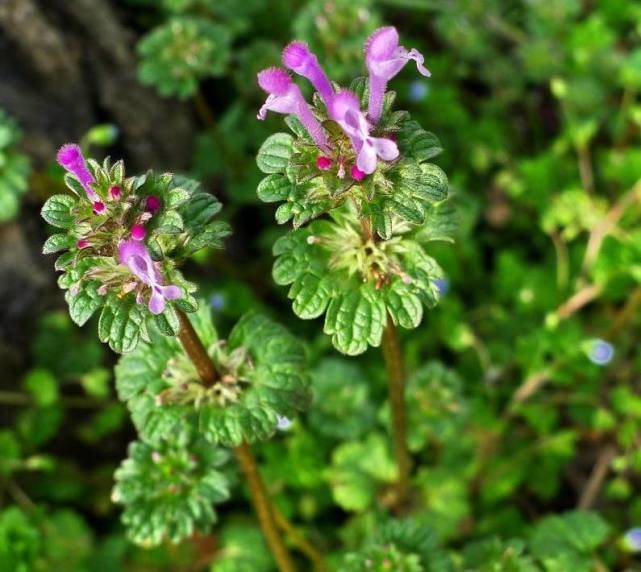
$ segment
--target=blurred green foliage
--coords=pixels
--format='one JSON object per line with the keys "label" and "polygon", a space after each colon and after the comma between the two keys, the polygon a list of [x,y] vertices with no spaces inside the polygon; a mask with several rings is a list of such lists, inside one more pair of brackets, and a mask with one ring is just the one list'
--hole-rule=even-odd
{"label": "blurred green foliage", "polygon": [[[207,0],[127,0],[130,12],[139,15],[140,78],[165,95],[193,101],[204,122],[197,138],[190,175],[204,180],[225,204],[239,242],[237,258],[213,252],[194,259],[217,325],[226,326],[249,308],[269,307],[306,341],[313,368],[314,405],[277,438],[258,447],[268,486],[281,510],[312,540],[337,570],[578,572],[639,569],[641,562],[617,542],[629,527],[641,524],[641,411],[638,333],[641,296],[641,205],[641,4],[624,0],[513,0],[296,0],[211,1]],[[426,82],[405,71],[395,81],[399,108],[408,108],[419,123],[438,135],[444,150],[436,162],[448,173],[460,218],[455,247],[430,244],[429,251],[447,275],[447,292],[418,329],[403,335],[409,374],[407,403],[414,472],[411,521],[389,517],[386,509],[394,473],[387,423],[385,375],[375,348],[353,361],[336,356],[318,322],[302,323],[291,314],[284,290],[270,283],[271,246],[279,235],[269,206],[258,206],[255,153],[267,135],[278,130],[280,119],[254,120],[262,97],[253,80],[259,68],[277,64],[280,48],[293,37],[305,40],[320,54],[332,79],[344,83],[360,73],[362,41],[382,22],[397,25],[407,46],[420,48],[433,75]],[[113,471],[132,435],[122,407],[115,402],[109,354],[91,334],[77,329],[61,311],[43,314],[32,341],[32,360],[22,380],[3,382],[0,403],[8,421],[0,436],[0,571],[172,570],[198,560],[216,572],[274,571],[258,530],[239,503],[216,507],[220,520],[210,535],[179,546],[144,551],[127,542],[110,499]],[[26,189],[26,160],[15,149],[15,125],[0,120],[0,191],[1,217],[15,217],[18,196]],[[611,343],[615,350],[610,362],[599,364],[591,349],[596,337]]]}

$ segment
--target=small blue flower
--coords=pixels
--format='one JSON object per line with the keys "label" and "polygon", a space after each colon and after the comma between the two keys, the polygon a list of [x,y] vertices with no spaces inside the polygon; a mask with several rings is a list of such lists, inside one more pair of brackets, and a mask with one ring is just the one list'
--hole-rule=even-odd
{"label": "small blue flower", "polygon": [[409,100],[416,103],[424,100],[427,96],[429,92],[429,86],[424,82],[419,80],[415,80],[410,83],[408,96]]}
{"label": "small blue flower", "polygon": [[438,290],[439,296],[442,297],[446,295],[449,291],[450,285],[449,280],[445,277],[441,278],[433,279],[432,282]]}
{"label": "small blue flower", "polygon": [[281,431],[286,431],[290,429],[293,423],[293,421],[288,418],[284,416],[277,416],[277,421],[276,428]]}
{"label": "small blue flower", "polygon": [[623,544],[626,549],[631,552],[641,552],[641,527],[636,527],[631,529],[626,532],[623,538]]}
{"label": "small blue flower", "polygon": [[614,357],[615,351],[614,346],[610,343],[600,338],[596,338],[588,341],[586,345],[586,352],[589,359],[592,363],[600,366],[604,366],[610,363]]}
{"label": "small blue flower", "polygon": [[224,295],[219,293],[216,293],[211,296],[209,301],[210,305],[213,309],[218,310],[222,309],[225,305],[225,299]]}

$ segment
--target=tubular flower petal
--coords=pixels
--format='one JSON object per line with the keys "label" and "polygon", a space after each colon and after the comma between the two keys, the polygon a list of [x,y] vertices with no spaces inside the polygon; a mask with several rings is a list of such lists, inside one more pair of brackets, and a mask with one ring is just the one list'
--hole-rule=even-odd
{"label": "tubular flower petal", "polygon": [[285,67],[304,77],[310,81],[316,90],[321,96],[326,106],[329,107],[334,94],[333,88],[327,76],[319,63],[318,58],[309,49],[305,43],[298,41],[294,41],[287,46],[284,50],[282,60]]}
{"label": "tubular flower petal", "polygon": [[59,150],[57,156],[58,163],[67,171],[76,177],[84,189],[89,199],[93,202],[97,201],[99,198],[95,191],[89,186],[96,181],[93,176],[87,168],[85,159],[79,146],[75,144],[65,144]]}
{"label": "tubular flower petal", "polygon": [[361,111],[359,101],[356,95],[348,91],[342,91],[335,96],[332,102],[331,111],[332,116],[350,138],[357,156],[356,165],[359,170],[366,174],[372,174],[376,169],[378,158],[387,161],[395,160],[400,155],[396,143],[389,139],[373,137],[369,135],[369,125],[364,115]]}
{"label": "tubular flower petal", "polygon": [[302,94],[299,87],[295,84],[285,70],[273,67],[259,72],[258,77],[258,82],[261,88],[269,94],[265,103],[261,108],[257,116],[261,120],[265,119],[268,110],[285,114],[292,114],[296,115],[313,139],[318,147],[322,149],[328,149],[328,142],[327,137],[320,123],[313,114]]}
{"label": "tubular flower petal", "polygon": [[[129,240],[121,243],[118,250],[118,256],[120,263],[127,267],[142,283],[150,287],[152,291],[148,306],[149,310],[154,314],[159,314],[163,312],[166,304],[166,300],[174,300],[180,298],[182,294],[180,288],[174,285],[164,285],[164,281],[162,276],[156,267],[147,248],[142,242],[135,240]],[[138,296],[137,300],[140,304],[143,300]]]}
{"label": "tubular flower petal", "polygon": [[424,65],[424,56],[415,49],[408,50],[399,44],[398,31],[393,27],[389,26],[380,28],[371,35],[365,44],[366,62],[369,73],[369,99],[368,118],[375,123],[380,119],[382,111],[384,97],[388,81],[398,74],[409,60],[415,60],[419,73],[427,77],[431,75],[429,71]]}

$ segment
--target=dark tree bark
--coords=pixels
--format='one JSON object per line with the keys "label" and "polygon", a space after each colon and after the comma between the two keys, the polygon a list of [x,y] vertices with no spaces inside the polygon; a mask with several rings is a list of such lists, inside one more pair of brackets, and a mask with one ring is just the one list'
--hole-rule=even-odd
{"label": "dark tree bark", "polygon": [[160,167],[170,170],[184,168],[190,159],[194,120],[190,109],[183,104],[159,98],[154,91],[141,85],[136,78],[135,35],[120,22],[113,3],[105,0],[3,0],[0,4],[0,106],[17,118],[25,132],[25,146],[28,152],[38,160],[50,160],[57,146],[67,141],[76,140],[96,122],[110,122],[117,125],[121,134],[119,143],[132,168]]}
{"label": "dark tree bark", "polygon": [[[117,2],[108,0],[0,0],[0,107],[17,119],[24,134],[22,148],[32,157],[36,171],[53,160],[57,148],[64,143],[77,140],[96,123],[114,123],[121,133],[116,148],[109,150],[114,158],[125,158],[130,173],[153,167],[177,172],[189,165],[196,123],[190,106],[176,101],[161,99],[152,89],[142,86],[136,78],[137,62],[135,51],[136,34],[126,27],[117,8]],[[40,203],[52,192],[50,179],[35,176],[19,220],[0,227],[0,274],[3,278],[0,285],[0,367],[17,374],[28,365],[28,349],[34,319],[43,309],[64,304],[61,292],[57,289],[51,257],[44,257],[39,253],[45,236],[43,221],[39,217]]]}

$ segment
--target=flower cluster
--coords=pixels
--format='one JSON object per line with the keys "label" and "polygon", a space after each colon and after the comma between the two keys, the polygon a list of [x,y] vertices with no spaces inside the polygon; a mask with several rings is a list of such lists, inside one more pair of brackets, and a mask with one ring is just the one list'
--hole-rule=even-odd
{"label": "flower cluster", "polygon": [[[382,333],[388,318],[401,327],[416,328],[423,317],[423,308],[432,308],[439,300],[438,280],[443,278],[442,270],[426,249],[432,240],[450,240],[456,225],[454,209],[446,201],[449,192],[447,175],[430,160],[442,151],[438,138],[413,121],[407,111],[393,111],[394,93],[387,90],[388,83],[412,59],[422,75],[429,76],[421,53],[401,47],[397,30],[390,26],[375,30],[365,43],[365,61],[369,78],[357,78],[347,90],[329,81],[317,58],[303,42],[295,41],[283,49],[283,68],[272,67],[258,73],[258,84],[269,94],[258,114],[260,120],[270,111],[287,114],[286,123],[294,134],[278,133],[271,135],[258,150],[257,165],[267,176],[258,184],[257,195],[265,202],[283,202],[276,211],[276,220],[281,224],[291,220],[295,228],[274,244],[275,263],[272,276],[279,285],[288,285],[294,312],[303,319],[313,319],[325,313],[324,333],[331,335],[334,346],[340,351],[353,356],[381,343]],[[316,90],[312,102],[308,103],[288,72],[306,77]]]}
{"label": "flower cluster", "polygon": [[220,239],[228,233],[227,224],[211,220],[221,207],[213,196],[199,190],[197,183],[168,174],[156,175],[150,172],[140,177],[126,178],[122,161],[112,164],[107,159],[102,166],[90,159],[85,159],[79,145],[67,144],[60,149],[57,156],[58,163],[67,171],[64,182],[77,197],[68,194],[54,195],[43,205],[42,216],[53,226],[64,229],[64,233],[50,235],[44,247],[44,253],[64,252],[56,262],[56,269],[63,272],[58,284],[66,290],[71,316],[81,326],[101,307],[100,337],[117,351],[131,351],[140,337],[147,338],[146,323],[148,319],[159,320],[158,325],[166,334],[176,334],[178,321],[172,304],[185,311],[194,311],[197,305],[192,294],[196,288],[185,280],[175,266],[184,258],[204,246],[219,246]]}
{"label": "flower cluster", "polygon": [[[423,65],[424,57],[414,49],[409,51],[399,44],[398,32],[392,27],[384,27],[375,31],[368,40],[365,47],[367,69],[369,73],[369,100],[367,114],[361,110],[359,97],[352,91],[344,89],[335,89],[320,65],[318,59],[303,42],[295,41],[288,45],[283,52],[282,62],[286,68],[309,80],[322,99],[328,118],[337,123],[349,139],[356,159],[351,168],[352,179],[359,181],[375,172],[378,161],[395,161],[399,156],[399,150],[395,141],[389,136],[373,136],[382,115],[387,84],[404,66],[409,60],[415,60],[420,73],[428,77],[430,73]],[[258,75],[258,82],[261,88],[269,94],[258,115],[258,119],[264,119],[268,111],[296,115],[321,152],[317,160],[317,168],[328,171],[334,163],[337,167],[338,177],[344,177],[348,157],[344,156],[340,147],[331,144],[327,133],[305,100],[299,88],[284,69],[274,67],[261,71]]]}

